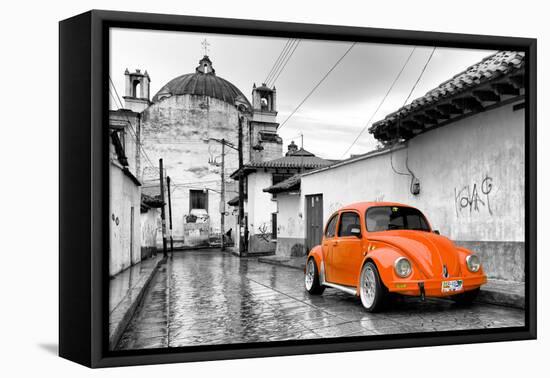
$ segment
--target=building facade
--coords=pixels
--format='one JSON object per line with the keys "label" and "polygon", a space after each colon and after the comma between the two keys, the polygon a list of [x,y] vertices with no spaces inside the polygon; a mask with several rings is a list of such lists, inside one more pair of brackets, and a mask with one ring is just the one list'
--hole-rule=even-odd
{"label": "building facade", "polygon": [[141,230],[140,220],[141,184],[136,175],[136,140],[133,136],[130,124],[127,120],[112,116],[109,123],[109,173],[110,189],[109,194],[110,216],[109,222],[110,228],[109,253],[109,275],[113,276],[141,260],[141,242],[140,238]]}
{"label": "building facade", "polygon": [[322,227],[334,211],[347,204],[360,201],[394,201],[414,206],[423,211],[434,228],[460,245],[471,249],[480,255],[489,278],[524,282],[525,250],[525,197],[525,123],[523,78],[524,72],[523,53],[499,52],[464,71],[410,104],[374,124],[370,132],[387,147],[336,163],[331,166],[302,174],[299,185],[277,195],[280,233],[298,243],[300,237],[309,248],[320,240]]}
{"label": "building facade", "polygon": [[246,218],[245,226],[247,250],[249,254],[260,253],[273,253],[282,244],[277,242],[279,224],[277,203],[274,199],[272,193],[281,184],[301,173],[330,165],[332,162],[318,157],[302,148],[298,149],[297,145],[292,140],[284,157],[265,161],[253,161],[247,164],[240,170],[233,173],[232,177],[236,179],[243,178],[246,184],[246,198],[245,202]]}
{"label": "building facade", "polygon": [[[242,126],[242,146],[243,162],[269,160],[282,155],[282,140],[277,136],[276,109],[276,90],[263,85],[259,87],[252,86],[252,104],[236,86],[218,75],[209,57],[205,55],[200,61],[194,72],[181,75],[169,81],[150,99],[151,79],[147,71],[125,71],[124,109],[111,112],[111,119],[129,122],[134,130],[138,148],[128,152],[136,157],[135,166],[136,176],[146,193],[159,192],[159,158],[163,159],[165,176],[171,177],[171,188],[164,193],[171,196],[171,209],[166,208],[167,222],[170,209],[172,214],[172,235],[175,247],[192,247],[212,244],[213,240],[220,240],[222,223],[229,225],[234,223],[235,216],[227,209],[226,200],[238,194],[238,183],[228,178],[228,173],[238,169],[239,119],[243,119]],[[225,201],[221,199],[224,192]]]}

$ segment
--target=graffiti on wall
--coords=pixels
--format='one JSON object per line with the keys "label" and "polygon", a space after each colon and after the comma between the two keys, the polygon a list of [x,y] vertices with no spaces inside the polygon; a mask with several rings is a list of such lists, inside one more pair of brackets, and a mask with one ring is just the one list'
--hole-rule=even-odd
{"label": "graffiti on wall", "polygon": [[455,187],[454,191],[455,195],[454,199],[455,203],[456,216],[459,217],[466,211],[470,214],[473,212],[479,212],[486,210],[491,217],[493,213],[491,206],[491,193],[493,190],[493,178],[487,174],[485,174],[480,181],[474,181],[474,183],[459,187]]}
{"label": "graffiti on wall", "polygon": [[383,194],[379,194],[379,195],[375,197],[373,201],[376,202],[383,202],[385,198],[385,195]]}
{"label": "graffiti on wall", "polygon": [[262,223],[258,228],[258,237],[265,241],[266,242],[270,242],[271,237],[270,224],[268,223]]}

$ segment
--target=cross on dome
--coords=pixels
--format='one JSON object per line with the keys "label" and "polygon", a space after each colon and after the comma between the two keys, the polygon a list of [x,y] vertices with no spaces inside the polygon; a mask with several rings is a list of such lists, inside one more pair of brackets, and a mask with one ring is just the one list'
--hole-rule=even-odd
{"label": "cross on dome", "polygon": [[210,43],[209,44],[206,38],[201,42],[202,47],[203,45],[204,52],[204,56],[208,56]]}

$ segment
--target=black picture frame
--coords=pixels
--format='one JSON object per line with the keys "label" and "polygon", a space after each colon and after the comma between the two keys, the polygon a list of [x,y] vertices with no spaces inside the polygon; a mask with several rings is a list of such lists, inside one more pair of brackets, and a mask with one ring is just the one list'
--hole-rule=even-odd
{"label": "black picture frame", "polygon": [[[352,27],[275,22],[92,10],[59,23],[59,169],[60,201],[59,249],[59,356],[90,367],[100,367],[243,358],[366,350],[535,339],[537,334],[536,299],[536,87],[537,39]],[[525,51],[526,66],[525,145],[526,160],[525,183],[525,238],[526,254],[525,327],[484,330],[458,331],[327,339],[176,348],[122,352],[109,351],[107,334],[108,268],[108,224],[102,220],[108,219],[108,132],[104,126],[108,120],[108,32],[111,27],[134,28],[156,30],[202,32],[242,35],[303,38],[416,45]]]}

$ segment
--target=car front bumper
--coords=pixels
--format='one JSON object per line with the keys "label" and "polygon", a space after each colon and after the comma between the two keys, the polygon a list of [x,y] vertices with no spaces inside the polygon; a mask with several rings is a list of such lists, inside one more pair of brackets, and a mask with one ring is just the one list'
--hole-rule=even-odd
{"label": "car front bumper", "polygon": [[[422,295],[422,285],[423,287],[424,295],[428,297],[445,297],[461,293],[478,288],[487,282],[487,277],[484,275],[475,275],[477,276],[459,277],[451,277],[444,279],[414,280],[396,280],[389,283],[387,287],[390,292],[405,295],[414,296],[418,296]],[[461,279],[462,283],[462,289],[457,291],[449,291],[443,292],[442,287],[444,281],[456,281]]]}

